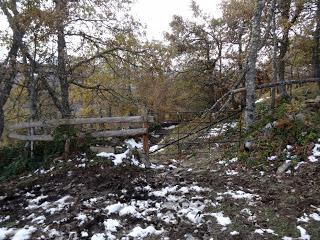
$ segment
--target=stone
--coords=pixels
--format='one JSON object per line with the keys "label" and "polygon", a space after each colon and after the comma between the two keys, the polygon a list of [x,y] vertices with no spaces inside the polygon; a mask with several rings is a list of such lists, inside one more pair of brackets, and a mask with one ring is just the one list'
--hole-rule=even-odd
{"label": "stone", "polygon": [[96,147],[94,146],[90,146],[90,151],[94,152],[95,153],[99,153],[103,152],[110,153],[115,153],[115,149],[113,147],[109,146],[100,146]]}
{"label": "stone", "polygon": [[296,119],[300,121],[305,122],[306,118],[304,114],[303,113],[299,113],[296,115]]}
{"label": "stone", "polygon": [[289,160],[285,161],[277,170],[277,174],[281,174],[287,171],[287,170],[292,164],[293,163]]}

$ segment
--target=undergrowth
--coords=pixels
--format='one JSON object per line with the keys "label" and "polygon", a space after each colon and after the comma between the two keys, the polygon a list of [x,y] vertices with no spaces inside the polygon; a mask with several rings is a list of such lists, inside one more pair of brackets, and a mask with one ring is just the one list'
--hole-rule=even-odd
{"label": "undergrowth", "polygon": [[[317,142],[320,135],[320,111],[313,107],[308,106],[302,98],[298,95],[289,101],[280,101],[277,106],[273,111],[269,109],[270,103],[267,101],[257,104],[257,117],[256,124],[243,137],[243,143],[245,140],[249,140],[254,144],[251,151],[240,150],[239,159],[251,168],[258,168],[261,170],[269,168],[267,158],[271,156],[278,156],[277,160],[282,162],[288,159],[284,151],[288,145],[293,146],[292,160],[294,164],[306,159],[310,153],[310,148]],[[310,95],[314,96],[314,94],[310,92]]]}
{"label": "undergrowth", "polygon": [[33,153],[32,157],[29,144],[25,144],[19,143],[14,145],[10,145],[0,148],[0,181],[7,179],[12,176],[19,175],[31,171],[33,171],[40,167],[47,167],[51,162],[55,158],[61,156],[64,152],[64,145],[67,138],[71,139],[70,153],[83,152],[87,152],[89,145],[93,143],[92,139],[86,136],[86,137],[80,139],[76,137],[76,130],[72,127],[66,126],[62,126],[55,129],[53,133],[54,140],[51,142],[35,142]]}

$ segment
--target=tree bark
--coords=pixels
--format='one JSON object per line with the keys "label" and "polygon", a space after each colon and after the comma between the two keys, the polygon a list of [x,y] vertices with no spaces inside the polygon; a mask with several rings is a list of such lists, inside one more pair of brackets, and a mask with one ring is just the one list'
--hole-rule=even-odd
{"label": "tree bark", "polygon": [[252,29],[251,33],[250,48],[248,58],[248,69],[246,73],[245,79],[246,97],[246,102],[245,113],[244,117],[245,129],[247,130],[251,127],[255,120],[255,98],[256,76],[256,63],[260,44],[261,36],[261,18],[265,3],[265,0],[257,0],[253,18]]}
{"label": "tree bark", "polygon": [[[286,30],[283,37],[281,41],[279,54],[278,61],[278,76],[279,82],[285,82],[285,56],[287,52],[289,44],[289,38],[288,36],[289,32],[290,31]],[[282,98],[288,98],[289,95],[288,94],[286,90],[286,86],[285,85],[281,85],[280,88],[280,94]]]}
{"label": "tree bark", "polygon": [[[276,34],[276,21],[275,16],[274,14],[272,26],[273,44],[273,55],[272,59],[273,69],[273,77],[272,82],[274,83],[278,82],[278,67],[277,60],[278,46],[278,42]],[[275,107],[276,89],[277,88],[272,88],[271,91],[271,109],[274,109]]]}
{"label": "tree bark", "polygon": [[65,20],[67,16],[67,4],[65,0],[56,0],[56,6],[57,16],[60,16],[57,20],[57,30],[58,44],[57,48],[58,52],[58,66],[57,68],[58,72],[58,76],[60,84],[61,98],[61,113],[63,118],[67,118],[71,116],[71,110],[69,102],[69,86],[67,73],[66,68],[66,58],[67,54],[66,51],[65,28]]}
{"label": "tree bark", "polygon": [[[16,78],[17,58],[19,50],[19,46],[21,45],[25,32],[20,26],[19,12],[17,10],[17,2],[14,0],[10,2],[10,4],[0,1],[0,7],[4,14],[7,18],[10,27],[13,33],[12,43],[7,58],[3,64],[3,69],[2,67],[1,72],[2,77],[0,80],[0,137],[2,136],[4,128],[4,112],[3,108],[7,101],[10,95],[11,91],[13,87],[15,76]],[[10,12],[9,9],[9,4],[10,6]]]}
{"label": "tree bark", "polygon": [[0,140],[3,133],[4,129],[4,113],[3,108],[0,108]]}
{"label": "tree bark", "polygon": [[[303,9],[303,1],[302,3],[298,3],[297,2],[295,11],[291,19],[290,18],[290,12],[292,0],[282,0],[279,2],[279,6],[281,14],[281,21],[283,25],[282,28],[282,37],[280,41],[279,53],[278,62],[278,78],[279,82],[284,82],[285,80],[285,69],[286,65],[285,61],[285,57],[287,53],[289,46],[290,42],[289,41],[289,32],[294,23],[296,22],[300,14]],[[280,93],[281,97],[285,99],[289,97],[288,93],[287,93],[285,85],[281,85],[280,88]]]}
{"label": "tree bark", "polygon": [[244,32],[244,28],[243,24],[244,25],[243,21],[240,21],[239,31],[238,36],[238,66],[239,72],[242,72],[243,70],[243,49],[242,40]]}
{"label": "tree bark", "polygon": [[[313,54],[313,62],[314,78],[320,78],[320,37],[320,1],[318,0],[316,2],[316,10],[315,19],[316,25],[314,33],[314,37]],[[319,89],[320,87],[320,83],[318,83]]]}

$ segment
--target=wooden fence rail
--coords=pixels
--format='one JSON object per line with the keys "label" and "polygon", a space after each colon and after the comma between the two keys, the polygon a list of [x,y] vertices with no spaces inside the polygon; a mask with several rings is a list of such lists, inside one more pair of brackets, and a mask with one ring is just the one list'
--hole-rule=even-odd
{"label": "wooden fence rail", "polygon": [[[8,126],[9,131],[8,137],[12,139],[23,141],[30,141],[32,146],[34,141],[54,141],[54,136],[47,134],[33,134],[35,131],[28,131],[32,133],[32,134],[26,135],[20,134],[13,131],[17,131],[16,130],[42,128],[55,128],[59,126],[66,125],[74,125],[97,124],[110,124],[114,125],[129,124],[136,124],[140,123],[143,127],[137,128],[115,130],[97,131],[85,134],[83,133],[77,133],[77,137],[82,137],[89,136],[95,138],[117,137],[134,136],[143,136],[143,145],[145,156],[145,165],[150,167],[149,156],[149,137],[148,133],[149,123],[154,122],[154,117],[146,115],[144,116],[113,117],[95,118],[85,118],[63,119],[44,120],[42,121],[24,122],[15,124]],[[66,139],[66,145],[70,143],[70,139]],[[33,153],[33,146],[31,148],[31,156]],[[68,149],[67,145],[65,148]]]}
{"label": "wooden fence rail", "polygon": [[148,116],[147,120],[146,118],[142,116],[132,116],[128,117],[115,117],[93,118],[85,118],[65,119],[61,119],[47,120],[30,122],[26,122],[15,124],[8,126],[8,129],[12,131],[13,130],[29,128],[44,127],[50,128],[59,126],[64,125],[73,125],[94,124],[100,124],[107,123],[111,124],[116,123],[142,123],[146,121],[149,122],[154,122],[154,116]]}
{"label": "wooden fence rail", "polygon": [[[135,129],[126,129],[111,131],[104,131],[96,132],[85,134],[81,133],[77,134],[78,137],[82,137],[89,136],[94,138],[113,137],[137,136],[143,135],[148,133],[148,129],[146,128],[139,128]],[[14,133],[9,133],[8,136],[9,138],[24,141],[53,141],[54,139],[55,138],[51,135],[25,135]]]}

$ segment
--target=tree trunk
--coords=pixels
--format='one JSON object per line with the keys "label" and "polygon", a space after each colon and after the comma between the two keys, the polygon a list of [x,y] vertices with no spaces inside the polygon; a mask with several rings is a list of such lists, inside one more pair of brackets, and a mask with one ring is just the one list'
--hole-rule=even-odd
{"label": "tree trunk", "polygon": [[[278,42],[276,34],[276,23],[275,14],[274,16],[272,26],[273,44],[273,55],[272,59],[273,69],[273,77],[272,82],[274,83],[278,82],[278,67],[277,60],[278,46]],[[272,88],[271,91],[271,109],[274,109],[275,107],[276,89],[277,88]]]}
{"label": "tree trunk", "polygon": [[242,22],[241,20],[240,24],[238,36],[238,68],[240,73],[242,72],[243,68],[243,54],[242,39],[244,32],[243,20]]}
{"label": "tree trunk", "polygon": [[59,16],[59,19],[57,19],[57,24],[58,46],[58,76],[60,84],[61,98],[61,105],[62,109],[61,113],[63,118],[67,118],[71,116],[71,110],[69,102],[69,86],[67,73],[66,68],[66,50],[65,29],[65,25],[64,27],[66,17],[67,15],[67,8],[66,1],[64,0],[56,0],[56,4],[57,16]]}
{"label": "tree trunk", "polygon": [[246,97],[246,102],[245,113],[244,117],[245,129],[247,130],[251,127],[255,120],[255,103],[256,71],[256,64],[259,48],[261,38],[260,33],[261,35],[261,27],[260,29],[262,12],[265,4],[265,0],[257,0],[254,14],[253,19],[251,37],[250,44],[250,48],[248,58],[248,69],[245,77]]}
{"label": "tree trunk", "polygon": [[23,60],[24,67],[23,69],[23,73],[26,83],[28,92],[29,104],[30,111],[31,115],[30,118],[31,120],[35,120],[37,117],[37,104],[36,89],[36,85],[34,73],[34,67],[30,63],[31,67],[28,67],[28,63],[26,58],[24,55]]}
{"label": "tree trunk", "polygon": [[[313,62],[314,78],[320,78],[320,37],[320,1],[318,0],[316,2],[317,9],[316,10],[315,18],[316,22],[316,27],[314,33],[314,38],[313,55]],[[320,83],[318,83],[319,89],[320,87]]]}
{"label": "tree trunk", "polygon": [[6,5],[1,2],[0,6],[2,10],[8,19],[9,25],[13,33],[12,44],[6,60],[3,64],[3,68],[1,69],[0,90],[0,137],[2,136],[4,128],[4,112],[3,108],[7,101],[10,95],[11,91],[13,87],[14,81],[16,75],[17,61],[18,52],[25,32],[20,28],[18,12],[16,10],[16,1],[12,1],[11,6],[15,11],[12,12],[16,15],[12,16],[8,9]]}
{"label": "tree trunk", "polygon": [[[278,77],[279,82],[284,82],[285,80],[285,57],[289,47],[290,42],[289,41],[289,32],[292,27],[297,20],[304,7],[304,1],[299,2],[295,2],[296,4],[295,3],[296,8],[291,18],[290,17],[290,13],[292,0],[280,0],[279,3],[279,9],[281,14],[282,34],[282,38],[280,41],[280,45],[279,49],[280,51],[278,59]],[[284,84],[280,86],[280,93],[282,98],[288,98],[289,96],[286,90],[286,88]]]}
{"label": "tree trunk", "polygon": [[3,108],[0,108],[0,140],[3,133],[4,129],[4,113]]}
{"label": "tree trunk", "polygon": [[[278,61],[278,76],[279,82],[285,82],[285,56],[287,52],[289,44],[289,30],[285,30],[284,34],[281,41],[280,47],[280,51]],[[280,94],[282,98],[288,98],[289,96],[286,90],[286,86],[285,85],[281,85],[280,88]]]}

